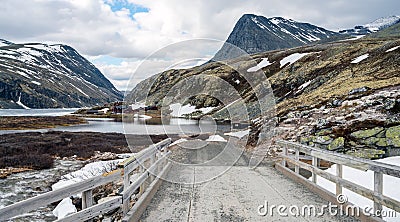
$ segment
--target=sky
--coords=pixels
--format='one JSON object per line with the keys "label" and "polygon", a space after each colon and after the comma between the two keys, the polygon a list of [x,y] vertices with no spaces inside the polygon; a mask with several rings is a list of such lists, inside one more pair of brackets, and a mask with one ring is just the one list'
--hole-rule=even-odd
{"label": "sky", "polygon": [[[140,73],[135,72],[141,63],[153,53],[171,44],[190,39],[213,39],[222,41],[226,39],[237,21],[242,15],[248,13],[270,17],[278,16],[303,22],[308,22],[335,31],[370,22],[378,18],[393,15],[400,15],[400,1],[396,0],[295,0],[143,0],[2,0],[0,6],[0,38],[17,43],[38,42],[51,44],[58,43],[70,45],[102,71],[105,76],[120,90],[126,90],[145,78],[165,69],[165,58],[159,57],[150,57],[154,63],[151,70],[141,69]],[[211,49],[216,50],[221,46],[217,44]],[[209,52],[205,57],[212,56]],[[128,86],[129,79],[132,83]],[[176,57],[176,63],[180,59]]]}

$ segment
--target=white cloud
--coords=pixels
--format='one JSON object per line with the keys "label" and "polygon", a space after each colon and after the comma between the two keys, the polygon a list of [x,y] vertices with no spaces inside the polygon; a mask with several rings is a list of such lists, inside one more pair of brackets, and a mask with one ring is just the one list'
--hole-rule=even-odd
{"label": "white cloud", "polygon": [[112,11],[110,3],[118,0],[107,0],[107,2],[100,0],[59,0],[55,1],[35,0],[3,0],[0,6],[0,22],[1,38],[17,42],[32,42],[65,43],[77,49],[80,53],[91,57],[105,55],[121,58],[126,58],[126,63],[119,65],[96,64],[111,80],[117,87],[121,88],[125,80],[123,80],[132,70],[139,60],[160,48],[172,43],[191,38],[210,38],[225,40],[241,15],[247,13],[259,14],[268,17],[279,16],[312,23],[330,29],[350,28],[355,25],[369,22],[379,17],[395,14],[400,14],[400,3],[396,0],[390,0],[378,1],[374,0],[334,1],[304,0],[295,1],[283,0],[271,0],[267,1],[253,0],[190,0],[126,0],[150,10],[134,14],[126,8],[122,8],[118,11]]}

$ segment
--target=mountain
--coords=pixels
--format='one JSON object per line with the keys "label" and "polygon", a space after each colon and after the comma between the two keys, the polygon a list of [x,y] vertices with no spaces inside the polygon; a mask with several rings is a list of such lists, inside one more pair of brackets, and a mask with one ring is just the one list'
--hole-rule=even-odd
{"label": "mountain", "polygon": [[236,57],[238,53],[237,53],[232,45],[238,47],[246,52],[250,54],[274,50],[279,49],[290,48],[304,45],[318,41],[341,35],[339,34],[311,24],[298,22],[290,19],[279,17],[268,18],[251,14],[245,14],[239,19],[222,48],[215,55],[214,60],[222,60]]}
{"label": "mountain", "polygon": [[96,67],[83,57],[74,49],[70,46],[58,44],[50,45],[38,43],[16,44],[0,39],[0,108],[49,108],[90,106],[100,104],[117,101],[122,99],[122,95],[112,84]]}
{"label": "mountain", "polygon": [[389,27],[375,33],[370,34],[369,37],[374,38],[378,38],[395,37],[399,37],[400,35],[400,22],[398,23],[393,25]]}
{"label": "mountain", "polygon": [[400,16],[389,16],[387,17],[383,17],[376,20],[370,23],[364,25],[360,25],[356,26],[352,29],[348,29],[339,31],[339,33],[351,35],[355,36],[360,35],[366,35],[368,34],[377,32],[394,25],[400,23]]}
{"label": "mountain", "polygon": [[[254,146],[260,134],[260,127],[269,119],[252,107],[258,104],[257,97],[252,89],[258,89],[257,85],[251,86],[241,73],[251,76],[257,72],[263,73],[267,80],[258,83],[270,85],[276,101],[276,114],[278,121],[275,131],[277,139],[285,139],[332,150],[338,150],[353,155],[369,158],[374,158],[384,155],[400,154],[400,99],[399,56],[400,38],[363,38],[316,45],[308,45],[291,49],[269,51],[250,55],[257,63],[251,62],[244,58],[238,58],[227,61],[228,65],[217,62],[210,62],[200,66],[188,69],[170,70],[158,74],[138,84],[129,97],[132,102],[143,100],[149,105],[158,105],[164,100],[164,107],[177,103],[194,105],[192,116],[201,117],[203,108],[215,107],[207,115],[223,120],[230,119],[237,109],[243,109],[240,103],[244,101],[252,123],[249,143]],[[226,98],[234,98],[236,92],[242,99],[230,103],[220,104]],[[204,95],[219,95],[218,99]],[[190,96],[195,90],[197,95]],[[173,94],[174,98],[168,100]]]}

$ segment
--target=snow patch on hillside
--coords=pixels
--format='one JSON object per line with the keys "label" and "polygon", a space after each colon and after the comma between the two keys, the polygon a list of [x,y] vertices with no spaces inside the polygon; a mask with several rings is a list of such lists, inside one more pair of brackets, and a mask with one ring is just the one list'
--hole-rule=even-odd
{"label": "snow patch on hillside", "polygon": [[24,105],[21,101],[21,97],[22,93],[20,93],[18,100],[16,103],[17,104],[23,108],[26,109],[30,109],[28,106]]}
{"label": "snow patch on hillside", "polygon": [[293,54],[292,54],[284,58],[280,61],[280,66],[281,64],[280,68],[281,68],[287,64],[287,63],[292,64],[296,62],[305,56],[311,53],[295,53]]}
{"label": "snow patch on hillside", "polygon": [[398,49],[399,47],[400,49],[400,46],[395,46],[397,47],[394,47],[390,49],[386,50],[386,52],[391,52]]}
{"label": "snow patch on hillside", "polygon": [[247,70],[247,72],[255,72],[259,70],[272,64],[268,59],[269,58],[262,58],[262,61],[256,66],[252,67]]}
{"label": "snow patch on hillside", "polygon": [[196,107],[189,104],[183,106],[179,103],[177,103],[169,105],[171,110],[172,110],[171,116],[176,117],[182,117],[187,114],[190,114],[196,111],[200,111],[204,114],[206,114],[213,110],[216,107],[208,107],[204,108],[196,109]]}
{"label": "snow patch on hillside", "polygon": [[363,55],[362,55],[356,58],[350,63],[355,64],[356,64],[368,58],[369,56],[369,54],[365,54]]}

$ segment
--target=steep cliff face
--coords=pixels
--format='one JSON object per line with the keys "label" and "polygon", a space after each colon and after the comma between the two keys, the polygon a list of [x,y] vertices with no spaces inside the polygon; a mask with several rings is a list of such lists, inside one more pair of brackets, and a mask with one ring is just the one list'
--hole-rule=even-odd
{"label": "steep cliff face", "polygon": [[314,42],[342,35],[311,24],[298,22],[293,20],[287,19],[281,17],[267,18],[266,17],[249,14],[244,14],[238,21],[226,41],[226,43],[216,54],[214,58],[216,60],[222,60],[232,58],[236,56],[233,52],[231,45],[239,48],[250,54],[274,50],[279,49],[290,48],[305,45]]}
{"label": "steep cliff face", "polygon": [[0,108],[45,108],[90,106],[120,100],[123,96],[98,69],[75,50],[69,46],[63,45],[49,45],[37,43],[17,44],[2,40],[0,44]]}

